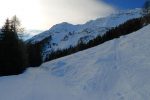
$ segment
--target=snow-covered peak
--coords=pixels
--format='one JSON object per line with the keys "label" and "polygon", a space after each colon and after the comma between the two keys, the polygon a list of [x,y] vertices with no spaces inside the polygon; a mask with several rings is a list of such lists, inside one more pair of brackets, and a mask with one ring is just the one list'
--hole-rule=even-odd
{"label": "snow-covered peak", "polygon": [[50,39],[46,42],[48,43],[44,42],[45,44],[43,44],[43,55],[45,56],[49,54],[52,50],[65,49],[71,47],[69,46],[74,46],[78,44],[78,43],[82,41],[85,42],[85,43],[99,35],[102,35],[112,28],[117,26],[127,21],[128,20],[135,18],[141,17],[142,15],[142,10],[140,9],[132,9],[134,10],[129,10],[119,11],[112,14],[106,17],[95,19],[97,20],[93,20],[86,22],[88,23],[77,25],[73,25],[66,22],[65,22],[58,24],[54,25],[53,27],[46,31],[28,40],[29,43],[33,43],[33,44],[41,41],[45,41],[43,40],[48,38]]}
{"label": "snow-covered peak", "polygon": [[[106,17],[100,18],[98,18],[94,20],[88,21],[87,23],[83,24],[75,25],[65,22],[63,22],[59,24],[57,24],[53,26],[48,30],[46,31],[50,31],[49,33],[55,33],[68,32],[79,31],[89,28],[98,28],[96,27],[100,28],[104,27],[108,28],[110,27],[114,27],[120,24],[121,24],[126,21],[130,19],[140,17],[142,13],[142,9],[141,8],[137,8],[135,9],[129,10],[125,10],[117,11],[110,15]],[[36,38],[32,38],[30,40],[36,41],[36,39],[41,37],[41,34],[43,34],[42,36],[44,36],[45,33],[46,34],[48,33],[46,32],[42,32],[42,33],[41,32],[38,38],[38,35],[36,35]],[[45,39],[47,36],[47,35],[46,36],[45,34]],[[39,39],[37,39],[37,40],[41,40]]]}
{"label": "snow-covered peak", "polygon": [[57,32],[70,31],[75,31],[76,30],[76,26],[66,22],[62,22],[64,23],[57,24],[50,28],[50,31]]}

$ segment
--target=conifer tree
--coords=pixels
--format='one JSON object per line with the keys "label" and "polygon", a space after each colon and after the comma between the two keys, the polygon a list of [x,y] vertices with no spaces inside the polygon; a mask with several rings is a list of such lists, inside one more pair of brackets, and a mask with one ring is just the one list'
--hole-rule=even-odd
{"label": "conifer tree", "polygon": [[5,24],[2,28],[2,36],[0,50],[1,48],[0,53],[0,75],[7,75],[18,74],[24,71],[24,70],[27,65],[27,57],[25,45],[18,37],[17,31],[18,33],[17,24],[18,26],[17,22],[14,21],[16,20],[11,20],[7,19]]}

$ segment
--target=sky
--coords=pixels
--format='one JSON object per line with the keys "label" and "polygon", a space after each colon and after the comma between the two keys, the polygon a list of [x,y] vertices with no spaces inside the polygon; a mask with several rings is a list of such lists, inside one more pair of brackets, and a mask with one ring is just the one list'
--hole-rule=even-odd
{"label": "sky", "polygon": [[103,17],[108,15],[113,12],[117,9],[126,9],[140,7],[142,6],[145,0],[2,0],[0,4],[0,14],[1,12],[0,21],[0,26],[2,26],[3,25],[6,18],[10,18],[14,15],[16,15],[20,20],[22,24],[22,28],[23,27],[28,30],[30,29],[37,30],[46,30],[53,26],[54,25],[63,22],[68,22],[74,24],[80,24],[84,23],[89,20],[98,18],[99,17]]}
{"label": "sky", "polygon": [[[131,9],[139,7],[142,7],[144,4],[146,0],[103,0],[104,2],[117,8],[122,9]],[[97,0],[100,1],[102,0]]]}

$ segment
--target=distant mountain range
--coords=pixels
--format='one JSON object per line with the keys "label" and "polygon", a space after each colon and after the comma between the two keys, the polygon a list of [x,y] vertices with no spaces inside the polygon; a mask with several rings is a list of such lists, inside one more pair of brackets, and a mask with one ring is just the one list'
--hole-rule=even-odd
{"label": "distant mountain range", "polygon": [[[63,49],[68,48],[71,46],[76,46],[78,43],[83,42],[85,43],[93,39],[99,35],[103,35],[104,33],[112,28],[117,26],[125,22],[130,19],[137,18],[142,16],[142,9],[133,9],[131,10],[125,10],[119,11],[114,13],[109,16],[102,18],[97,18],[99,19],[89,21],[86,23],[85,24],[73,25],[69,23],[65,22],[58,24],[55,25],[48,30],[44,31],[37,35],[26,41],[28,43],[34,44],[38,43],[42,43],[42,48],[43,60],[51,51],[55,51],[59,49]],[[41,32],[39,31],[30,31],[33,32]]]}

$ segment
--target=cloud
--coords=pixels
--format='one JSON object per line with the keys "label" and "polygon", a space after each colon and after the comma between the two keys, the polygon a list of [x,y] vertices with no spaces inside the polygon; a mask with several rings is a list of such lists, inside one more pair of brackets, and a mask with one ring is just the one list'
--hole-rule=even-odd
{"label": "cloud", "polygon": [[0,4],[0,10],[1,14],[0,21],[0,25],[2,26],[6,18],[15,15],[17,15],[21,21],[23,27],[24,27],[27,29],[48,29],[55,24],[57,24],[63,22],[69,22],[75,24],[79,24],[84,23],[89,20],[94,19],[98,17],[101,17],[109,15],[114,9],[114,8],[105,3],[101,1],[93,0],[3,0]]}
{"label": "cloud", "polygon": [[89,20],[94,19],[98,17],[103,17],[108,15],[114,11],[113,7],[112,7],[108,5],[103,2],[94,0],[43,0],[40,2],[42,2],[45,14],[45,17],[46,15],[48,20],[49,20],[47,24],[53,23],[54,24],[62,22],[70,22],[74,24],[83,23]]}

